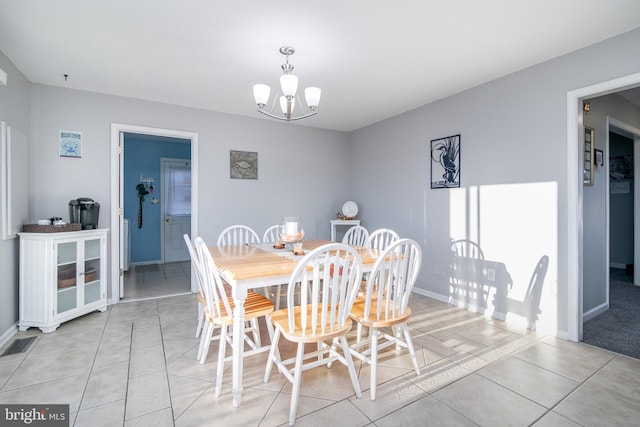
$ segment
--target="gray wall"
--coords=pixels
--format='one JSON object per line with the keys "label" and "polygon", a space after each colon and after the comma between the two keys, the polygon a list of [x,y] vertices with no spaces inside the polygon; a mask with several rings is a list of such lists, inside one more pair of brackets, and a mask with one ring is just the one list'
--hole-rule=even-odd
{"label": "gray wall", "polygon": [[[199,207],[199,233],[206,241],[215,241],[219,232],[228,225],[238,223],[247,224],[261,233],[268,226],[279,222],[283,215],[301,216],[308,237],[329,238],[329,220],[350,196],[348,189],[349,160],[345,153],[346,135],[340,132],[310,128],[288,123],[242,117],[132,99],[40,85],[32,85],[33,182],[48,183],[34,188],[34,216],[44,218],[66,212],[68,201],[82,194],[89,194],[101,203],[100,228],[110,228],[110,126],[112,122],[186,131],[198,133]],[[259,180],[229,179],[229,150],[258,151]],[[60,129],[83,132],[83,159],[58,158],[56,140]]]}
{"label": "gray wall", "polygon": [[[640,71],[640,30],[636,30],[524,70],[354,132],[350,135],[352,166],[351,178],[352,192],[358,195],[368,228],[387,226],[422,243],[425,258],[417,286],[419,291],[443,300],[452,298],[449,270],[449,248],[451,239],[468,238],[479,242],[487,259],[506,270],[507,294],[510,304],[507,315],[519,316],[517,301],[523,301],[535,268],[542,256],[549,256],[549,262],[544,281],[539,326],[546,326],[564,335],[568,328],[567,207],[567,92]],[[429,140],[461,133],[461,189],[430,189],[429,162]],[[504,297],[504,282],[494,288],[495,295]],[[484,312],[492,313],[497,308],[489,306]]]}
{"label": "gray wall", "polygon": [[[13,128],[20,131],[29,140],[30,128],[30,116],[29,83],[24,76],[7,58],[0,50],[0,68],[8,74],[8,84],[0,87],[0,118]],[[17,322],[18,316],[18,238],[0,241],[0,344],[9,335],[13,333],[12,326]],[[15,198],[30,198],[29,182],[22,183],[20,191],[15,194]],[[12,167],[29,169],[29,164],[22,165],[12,165]],[[1,220],[6,221],[2,216]]]}
{"label": "gray wall", "polygon": [[[594,173],[594,185],[583,187],[584,224],[583,275],[583,312],[588,313],[595,309],[594,314],[606,308],[607,298],[606,279],[609,273],[609,267],[606,263],[606,224],[605,220],[606,210],[605,197],[606,193],[605,168],[597,168]],[[594,129],[595,148],[602,150],[605,161],[610,157],[606,147],[606,140],[608,131],[606,123],[607,116],[640,129],[640,109],[615,93],[590,99],[591,110],[584,118],[585,125]],[[617,197],[613,195],[611,199]]]}

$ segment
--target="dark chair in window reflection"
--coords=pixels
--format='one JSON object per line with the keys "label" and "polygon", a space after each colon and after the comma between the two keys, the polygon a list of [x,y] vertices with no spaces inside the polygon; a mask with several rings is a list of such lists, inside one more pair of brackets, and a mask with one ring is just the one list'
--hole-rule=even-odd
{"label": "dark chair in window reflection", "polygon": [[481,310],[486,308],[488,289],[485,283],[485,269],[483,265],[484,255],[480,247],[477,243],[470,240],[453,240],[450,247],[452,255],[450,277],[450,301],[459,304],[463,303],[466,306],[474,306]]}
{"label": "dark chair in window reflection", "polygon": [[[543,286],[549,263],[549,257],[546,254],[539,259],[531,278],[525,295],[522,301],[511,298],[506,298],[506,312],[516,314],[523,317],[527,320],[527,328],[534,330],[536,329],[536,323],[541,312],[540,308],[540,304]],[[498,300],[495,305],[499,305]]]}
{"label": "dark chair in window reflection", "polygon": [[484,255],[479,245],[471,240],[456,240],[451,243],[451,250],[455,256],[464,257],[475,259],[484,259]]}

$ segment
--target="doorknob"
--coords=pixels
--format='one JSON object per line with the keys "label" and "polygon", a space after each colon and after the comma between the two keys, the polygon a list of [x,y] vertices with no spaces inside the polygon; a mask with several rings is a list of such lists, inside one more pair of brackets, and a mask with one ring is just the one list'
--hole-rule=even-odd
{"label": "doorknob", "polygon": [[172,222],[171,218],[167,218],[166,217],[165,222]]}

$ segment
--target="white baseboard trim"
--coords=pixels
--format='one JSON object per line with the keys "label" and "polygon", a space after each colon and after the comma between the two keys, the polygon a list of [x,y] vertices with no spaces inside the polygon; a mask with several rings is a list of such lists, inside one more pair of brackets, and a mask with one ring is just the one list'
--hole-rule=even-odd
{"label": "white baseboard trim", "polygon": [[609,305],[608,303],[604,303],[584,313],[583,314],[583,322],[585,322],[608,310],[609,309]]}
{"label": "white baseboard trim", "polygon": [[132,267],[145,265],[162,264],[162,261],[160,260],[156,260],[152,261],[135,262],[131,262],[129,265],[130,269]]}
{"label": "white baseboard trim", "polygon": [[6,344],[18,331],[18,327],[17,323],[12,326],[0,336],[0,348]]}

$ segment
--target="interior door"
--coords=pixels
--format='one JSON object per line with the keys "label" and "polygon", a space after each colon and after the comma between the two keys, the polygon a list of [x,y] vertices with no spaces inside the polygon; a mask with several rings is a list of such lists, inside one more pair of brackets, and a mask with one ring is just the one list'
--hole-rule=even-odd
{"label": "interior door", "polygon": [[190,161],[182,159],[163,159],[162,175],[163,191],[162,199],[164,232],[163,247],[163,258],[165,263],[170,262],[185,261],[189,259],[189,254],[183,237],[184,233],[191,235],[191,166]]}

